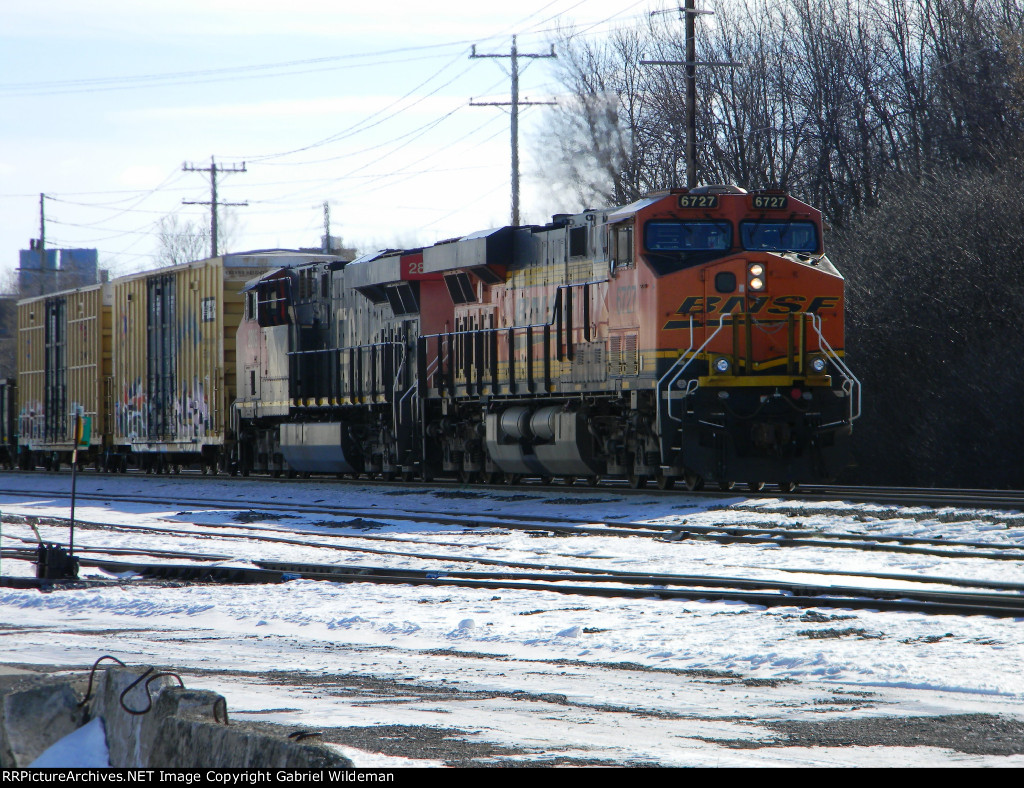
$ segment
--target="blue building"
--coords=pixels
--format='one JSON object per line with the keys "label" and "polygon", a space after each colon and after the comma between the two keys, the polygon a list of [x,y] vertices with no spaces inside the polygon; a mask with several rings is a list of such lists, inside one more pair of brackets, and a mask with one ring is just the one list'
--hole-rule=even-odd
{"label": "blue building", "polygon": [[30,249],[20,251],[18,275],[19,292],[20,298],[27,298],[93,284],[98,281],[98,253],[96,249],[46,249],[44,255],[33,239]]}

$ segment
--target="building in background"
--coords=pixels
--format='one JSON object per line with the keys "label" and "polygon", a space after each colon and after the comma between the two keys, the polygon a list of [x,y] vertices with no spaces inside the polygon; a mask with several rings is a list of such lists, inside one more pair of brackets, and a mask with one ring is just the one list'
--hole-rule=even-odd
{"label": "building in background", "polygon": [[46,249],[44,254],[33,239],[29,250],[20,250],[18,274],[18,289],[20,298],[28,298],[94,284],[99,281],[98,254],[97,249]]}

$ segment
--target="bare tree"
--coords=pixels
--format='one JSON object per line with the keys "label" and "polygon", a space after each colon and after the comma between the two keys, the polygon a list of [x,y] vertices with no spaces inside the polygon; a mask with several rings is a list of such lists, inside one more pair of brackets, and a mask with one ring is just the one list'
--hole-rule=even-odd
{"label": "bare tree", "polygon": [[157,224],[157,233],[158,249],[156,259],[160,266],[177,265],[205,258],[208,254],[210,246],[209,229],[200,223],[182,219],[176,214],[170,214],[161,218]]}
{"label": "bare tree", "polygon": [[564,88],[558,107],[549,114],[549,126],[540,139],[541,161],[550,179],[575,193],[583,205],[627,203],[651,187],[651,178],[642,171],[647,160],[639,153],[640,143],[636,135],[646,127],[643,122],[645,95],[642,68],[639,64],[642,52],[642,34],[638,28],[616,31],[607,41],[592,42],[576,37],[571,31],[563,32],[556,45],[559,55],[556,65],[558,77]]}
{"label": "bare tree", "polygon": [[[698,61],[742,61],[744,69],[701,67],[697,69],[699,180],[785,188],[820,206],[833,224],[841,225],[880,199],[887,175],[900,174],[919,180],[942,169],[1018,155],[1024,138],[1024,0],[735,0],[698,28]],[[558,76],[566,96],[541,139],[547,175],[554,187],[572,188],[586,202],[623,203],[651,190],[684,182],[684,68],[640,66],[641,59],[685,60],[678,20],[664,19],[621,30],[598,42],[564,35],[559,44]]]}
{"label": "bare tree", "polygon": [[[159,220],[156,227],[158,247],[156,257],[157,263],[161,266],[176,265],[207,258],[211,250],[209,226],[201,222],[181,218],[176,214],[168,214]],[[237,226],[237,217],[233,212],[224,210],[218,223],[218,245],[222,255],[232,243]]]}

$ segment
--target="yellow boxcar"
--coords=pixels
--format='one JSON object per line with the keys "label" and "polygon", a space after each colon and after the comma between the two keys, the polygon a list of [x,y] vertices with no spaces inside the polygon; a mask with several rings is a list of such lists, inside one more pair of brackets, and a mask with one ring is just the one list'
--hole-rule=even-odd
{"label": "yellow boxcar", "polygon": [[79,461],[100,464],[110,446],[109,389],[112,366],[111,343],[113,286],[110,282],[18,301],[18,350],[17,409],[18,449],[21,466],[28,470],[39,464],[50,470],[70,462],[75,445],[76,420],[81,423]]}
{"label": "yellow boxcar", "polygon": [[118,278],[114,283],[113,440],[122,470],[131,464],[156,472],[176,471],[183,465],[199,464],[204,472],[224,467],[225,452],[231,441],[229,410],[235,395],[235,341],[244,306],[241,291],[246,281],[261,274],[275,264],[276,255],[255,253],[224,256]]}

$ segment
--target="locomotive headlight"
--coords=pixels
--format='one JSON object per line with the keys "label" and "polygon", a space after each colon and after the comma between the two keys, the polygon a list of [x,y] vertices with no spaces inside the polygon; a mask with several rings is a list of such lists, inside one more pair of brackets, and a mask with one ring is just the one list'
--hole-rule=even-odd
{"label": "locomotive headlight", "polygon": [[727,374],[731,368],[731,363],[729,359],[725,357],[717,357],[713,363],[713,369],[718,374]]}
{"label": "locomotive headlight", "polygon": [[763,265],[755,263],[749,266],[749,274],[753,277],[761,277],[764,272]]}
{"label": "locomotive headlight", "polygon": [[762,278],[754,276],[749,282],[749,289],[753,291],[761,291],[764,287],[764,282]]}
{"label": "locomotive headlight", "polygon": [[828,362],[824,356],[812,356],[809,361],[809,367],[812,372],[816,374],[820,374],[824,373]]}

